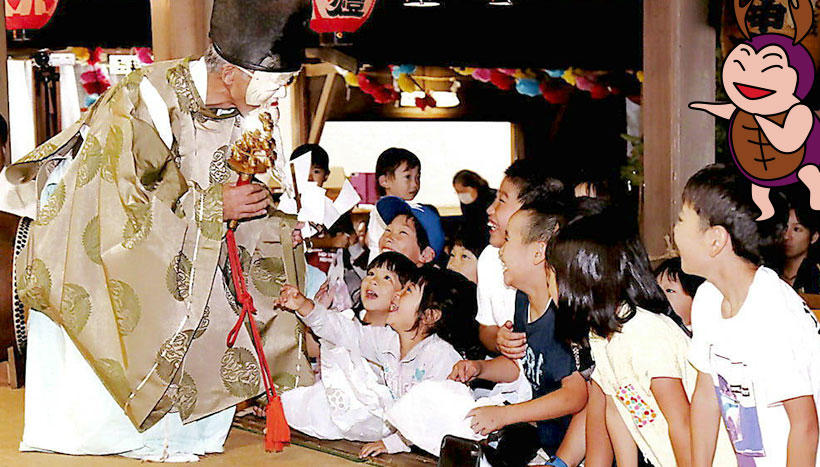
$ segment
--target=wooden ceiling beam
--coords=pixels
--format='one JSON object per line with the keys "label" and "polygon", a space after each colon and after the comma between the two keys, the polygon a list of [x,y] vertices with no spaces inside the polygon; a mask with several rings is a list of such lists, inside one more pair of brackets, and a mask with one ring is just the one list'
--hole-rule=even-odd
{"label": "wooden ceiling beam", "polygon": [[324,47],[318,48],[310,48],[306,49],[306,57],[309,59],[316,59],[342,68],[355,73],[358,72],[360,64],[357,59],[341,52],[335,49]]}

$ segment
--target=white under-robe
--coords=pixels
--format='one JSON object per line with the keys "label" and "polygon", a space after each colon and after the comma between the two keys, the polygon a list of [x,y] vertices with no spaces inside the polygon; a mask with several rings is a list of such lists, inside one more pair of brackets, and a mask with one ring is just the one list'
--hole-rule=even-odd
{"label": "white under-robe", "polygon": [[28,322],[29,327],[26,368],[25,425],[20,451],[45,451],[81,455],[95,455],[118,454],[153,461],[195,461],[197,455],[221,452],[236,409],[232,407],[194,422],[183,425],[178,413],[170,413],[145,432],[139,433],[120,407],[116,403],[63,329],[42,313],[32,310]]}

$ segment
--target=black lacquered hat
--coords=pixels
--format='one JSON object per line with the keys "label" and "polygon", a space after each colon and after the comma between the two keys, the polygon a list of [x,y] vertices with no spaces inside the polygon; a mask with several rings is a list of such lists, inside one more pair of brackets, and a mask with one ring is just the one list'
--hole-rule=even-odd
{"label": "black lacquered hat", "polygon": [[214,0],[210,32],[210,37],[217,53],[230,63],[249,70],[271,72],[286,72],[299,70],[304,60],[304,52],[308,35],[307,23],[310,15],[310,0]]}

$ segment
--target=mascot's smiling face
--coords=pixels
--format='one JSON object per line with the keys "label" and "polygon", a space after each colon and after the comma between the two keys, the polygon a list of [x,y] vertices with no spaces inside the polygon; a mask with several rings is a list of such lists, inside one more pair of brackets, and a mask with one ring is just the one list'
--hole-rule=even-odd
{"label": "mascot's smiling face", "polygon": [[732,50],[724,63],[722,74],[725,91],[735,105],[748,113],[760,115],[772,115],[784,112],[793,106],[798,100],[795,95],[798,82],[798,71],[790,66],[787,52],[778,45],[768,45],[757,51],[749,43],[742,43]]}

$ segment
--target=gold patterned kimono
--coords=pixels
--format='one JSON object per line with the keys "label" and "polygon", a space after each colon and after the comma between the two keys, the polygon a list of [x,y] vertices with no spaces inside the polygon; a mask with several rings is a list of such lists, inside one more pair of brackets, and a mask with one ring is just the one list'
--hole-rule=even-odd
{"label": "gold patterned kimono", "polygon": [[[41,311],[63,327],[119,405],[140,432],[148,428],[168,412],[178,411],[184,423],[196,420],[264,392],[257,359],[247,332],[242,332],[233,349],[226,348],[226,337],[241,311],[231,285],[224,239],[226,227],[222,219],[222,185],[234,176],[224,161],[230,144],[240,133],[237,113],[219,116],[205,107],[192,80],[188,59],[154,64],[132,73],[101,97],[79,121],[33,151],[6,171],[7,179],[16,184],[35,183],[39,194],[52,170],[63,161],[71,164],[31,225],[29,241],[16,270],[17,291],[27,307]],[[262,333],[266,355],[278,390],[314,382],[309,364],[300,346],[302,327],[292,314],[272,309],[282,282],[303,282],[304,252],[289,247],[293,217],[276,212],[265,218],[241,223],[236,234],[247,284],[258,311],[256,318]],[[152,84],[167,107],[173,136],[170,149],[163,141],[151,117],[139,83],[145,79]]]}

